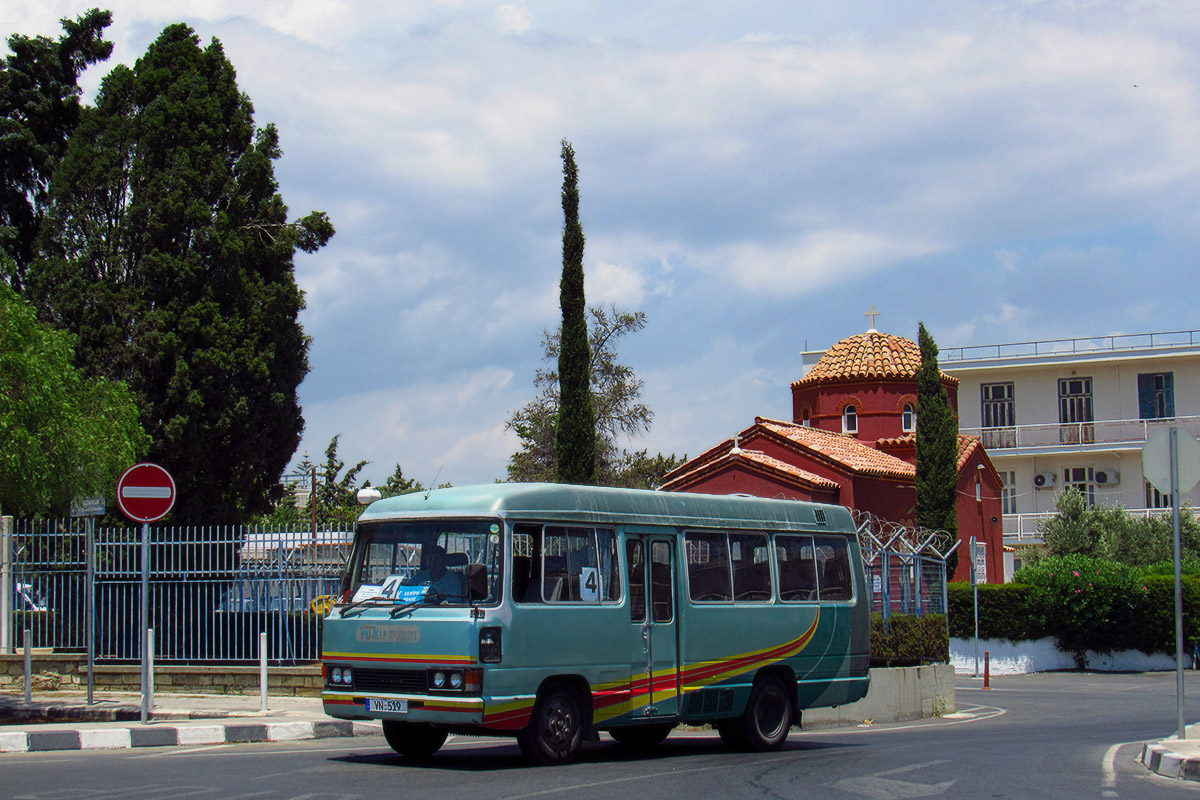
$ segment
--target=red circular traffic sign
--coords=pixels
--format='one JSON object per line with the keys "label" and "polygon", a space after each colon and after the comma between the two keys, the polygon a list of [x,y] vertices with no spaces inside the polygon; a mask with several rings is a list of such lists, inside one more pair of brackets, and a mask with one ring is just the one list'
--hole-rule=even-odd
{"label": "red circular traffic sign", "polygon": [[176,488],[172,477],[165,469],[156,464],[145,462],[136,465],[126,470],[119,480],[117,486],[117,503],[123,513],[132,520],[145,523],[154,522],[166,516],[175,504]]}

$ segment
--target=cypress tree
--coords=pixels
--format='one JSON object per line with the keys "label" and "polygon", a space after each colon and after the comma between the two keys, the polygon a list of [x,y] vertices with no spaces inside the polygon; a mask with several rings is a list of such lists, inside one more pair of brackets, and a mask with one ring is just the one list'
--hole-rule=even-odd
{"label": "cypress tree", "polygon": [[596,433],[591,391],[590,360],[583,268],[584,235],[579,220],[578,174],[572,146],[564,138],[561,151],[563,166],[562,206],[564,213],[563,246],[563,265],[560,286],[560,302],[562,313],[561,342],[558,365],[560,388],[560,407],[556,427],[557,479],[560,483],[594,484],[596,453]]}
{"label": "cypress tree", "polygon": [[205,48],[188,25],[168,26],[131,69],[120,65],[103,80],[95,108],[87,108],[51,185],[52,206],[39,237],[40,255],[28,272],[27,295],[46,319],[78,336],[77,362],[89,373],[127,382],[138,398],[144,428],[153,440],[148,457],[171,470],[178,486],[176,522],[234,523],[269,509],[281,475],[298,444],[303,425],[295,391],[308,370],[308,341],[297,319],[304,300],[293,274],[295,250],[316,251],[334,232],[320,211],[290,223],[272,169],[281,152],[275,126],[255,127],[251,100],[238,89],[234,68],[215,39]]}
{"label": "cypress tree", "polygon": [[938,347],[924,326],[920,322],[918,342],[921,356],[921,365],[917,372],[918,402],[916,474],[917,525],[933,530],[938,529],[948,532],[951,544],[957,537],[956,497],[958,473],[958,423],[950,404],[938,362]]}

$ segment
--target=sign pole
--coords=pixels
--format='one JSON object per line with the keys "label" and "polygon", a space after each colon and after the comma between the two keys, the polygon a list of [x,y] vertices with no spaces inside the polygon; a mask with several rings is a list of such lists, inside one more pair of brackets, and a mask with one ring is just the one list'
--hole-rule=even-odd
{"label": "sign pole", "polygon": [[1178,737],[1181,741],[1187,738],[1184,711],[1184,645],[1182,599],[1181,534],[1180,499],[1180,482],[1178,458],[1178,428],[1172,427],[1170,431],[1170,462],[1173,529],[1174,583],[1177,677],[1177,717]]}
{"label": "sign pole", "polygon": [[149,523],[143,523],[141,533],[141,599],[140,604],[141,664],[141,707],[140,720],[142,724],[147,724],[149,713],[149,688],[150,684],[149,667],[149,576],[150,567]]}
{"label": "sign pole", "polygon": [[976,564],[977,541],[975,536],[971,536],[969,542],[969,550],[971,573],[971,581],[973,592],[974,620],[974,677],[978,677],[980,673],[979,668],[979,623],[978,600],[978,582]]}
{"label": "sign pole", "polygon": [[86,518],[86,585],[87,603],[85,611],[86,642],[87,656],[87,703],[90,707],[94,702],[95,629],[95,518],[90,516]]}

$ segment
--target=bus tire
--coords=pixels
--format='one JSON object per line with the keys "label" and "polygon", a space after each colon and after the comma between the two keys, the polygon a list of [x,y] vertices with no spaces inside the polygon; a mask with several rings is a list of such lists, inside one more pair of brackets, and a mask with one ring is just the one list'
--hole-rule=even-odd
{"label": "bus tire", "polygon": [[618,728],[607,731],[617,742],[627,749],[634,751],[643,751],[655,748],[667,738],[675,726],[671,724],[637,725],[635,726]]}
{"label": "bus tire", "polygon": [[383,720],[382,725],[385,738],[391,748],[398,754],[412,758],[428,758],[439,750],[447,738],[447,733],[427,724],[402,722],[394,720]]}
{"label": "bus tire", "polygon": [[569,763],[575,759],[581,750],[585,723],[584,705],[577,691],[566,683],[556,683],[548,685],[539,696],[527,727],[518,732],[517,741],[521,751],[528,759],[543,765],[557,765]]}
{"label": "bus tire", "polygon": [[735,721],[735,728],[749,750],[761,752],[778,749],[788,737],[792,718],[792,705],[786,686],[777,676],[767,675],[755,681],[745,710],[741,718]]}
{"label": "bus tire", "polygon": [[730,749],[740,751],[749,749],[748,745],[742,735],[740,718],[733,718],[731,719],[723,719],[716,721],[715,726],[724,744]]}

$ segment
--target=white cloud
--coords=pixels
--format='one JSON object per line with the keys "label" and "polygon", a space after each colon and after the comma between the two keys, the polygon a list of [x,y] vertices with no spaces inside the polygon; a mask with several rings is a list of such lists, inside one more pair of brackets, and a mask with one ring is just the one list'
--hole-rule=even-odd
{"label": "white cloud", "polygon": [[533,25],[534,15],[522,2],[518,4],[502,4],[496,10],[495,15],[498,28],[502,34],[512,34],[516,35],[527,33]]}

